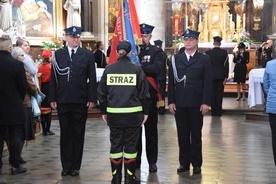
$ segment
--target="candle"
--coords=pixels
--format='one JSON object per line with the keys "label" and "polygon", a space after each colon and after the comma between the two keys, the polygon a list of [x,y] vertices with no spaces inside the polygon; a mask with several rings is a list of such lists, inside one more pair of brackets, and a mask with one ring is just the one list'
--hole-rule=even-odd
{"label": "candle", "polygon": [[246,19],[245,12],[243,15],[243,29],[245,29],[245,25]]}
{"label": "candle", "polygon": [[240,17],[241,16],[237,15],[236,25],[236,29],[239,29],[240,27]]}
{"label": "candle", "polygon": [[199,16],[199,24],[201,21],[201,13]]}
{"label": "candle", "polygon": [[232,25],[232,14],[230,14],[230,22],[229,20],[230,26],[230,30],[234,29],[233,28]]}
{"label": "candle", "polygon": [[186,15],[185,20],[186,18],[185,22],[185,26],[187,30],[188,28],[188,15]]}

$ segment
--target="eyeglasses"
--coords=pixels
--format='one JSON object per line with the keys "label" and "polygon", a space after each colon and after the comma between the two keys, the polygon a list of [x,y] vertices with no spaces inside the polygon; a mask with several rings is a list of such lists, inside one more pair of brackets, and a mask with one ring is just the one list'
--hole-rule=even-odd
{"label": "eyeglasses", "polygon": [[196,39],[197,38],[191,37],[184,37],[184,41],[195,41]]}

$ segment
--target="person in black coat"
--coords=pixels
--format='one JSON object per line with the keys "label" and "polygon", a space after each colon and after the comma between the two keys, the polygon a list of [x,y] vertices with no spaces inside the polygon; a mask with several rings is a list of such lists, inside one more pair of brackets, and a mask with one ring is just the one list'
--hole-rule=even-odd
{"label": "person in black coat", "polygon": [[[140,24],[140,28],[142,36],[143,45],[140,45],[140,51],[138,56],[140,60],[142,69],[145,73],[149,83],[150,88],[149,88],[151,104],[150,109],[150,113],[147,121],[144,125],[145,128],[146,150],[147,159],[149,164],[149,172],[156,172],[157,168],[158,146],[158,131],[157,127],[158,119],[158,106],[164,105],[164,100],[163,102],[162,97],[157,81],[157,77],[161,72],[165,65],[163,57],[162,50],[153,45],[150,44],[150,40],[152,36],[152,32],[155,27],[144,23]],[[142,145],[142,127],[141,130],[141,135],[139,140],[137,149],[138,151],[136,162],[137,169],[140,168],[141,161]]]}
{"label": "person in black coat", "polygon": [[197,51],[198,41],[198,35],[201,33],[187,29],[183,35],[184,37],[185,51],[172,57],[172,61],[168,62],[169,68],[168,97],[169,111],[174,114],[176,122],[179,148],[179,159],[180,165],[177,170],[177,172],[188,172],[190,168],[191,163],[193,167],[193,174],[201,174],[202,158],[202,143],[201,136],[202,138],[203,116],[208,112],[211,102],[212,70],[209,56],[201,53]]}
{"label": "person in black coat", "polygon": [[213,37],[214,43],[213,41],[214,48],[210,50],[206,51],[206,54],[210,56],[213,75],[212,89],[212,93],[211,106],[212,111],[211,115],[214,116],[221,116],[222,114],[222,104],[223,98],[224,86],[227,80],[229,71],[228,52],[225,50],[220,48],[222,38],[218,36],[214,36],[216,37]]}
{"label": "person in black coat", "polygon": [[[164,115],[166,111],[165,106],[165,101],[166,85],[166,81],[167,79],[166,74],[167,58],[167,54],[162,50],[164,66],[163,67],[160,74],[157,76],[157,80],[160,88],[160,93],[161,91],[162,98],[164,101],[164,106],[160,106],[158,110],[158,111],[160,115]],[[163,41],[159,40],[155,40],[154,43],[158,48],[162,49],[162,45]]]}
{"label": "person in black coat", "polygon": [[104,43],[102,41],[99,41],[96,43],[96,47],[97,49],[94,54],[95,61],[97,65],[97,68],[105,68],[107,64],[106,61],[106,57],[104,53],[103,54],[104,47]]}
{"label": "person in black coat", "polygon": [[260,55],[261,65],[264,69],[266,67],[266,63],[271,60],[272,60],[272,51],[273,41],[271,40],[267,40],[267,41],[261,44],[258,48],[258,52]]}
{"label": "person in black coat", "polygon": [[6,135],[8,135],[10,156],[9,161],[12,167],[11,170],[11,174],[18,174],[23,173],[28,170],[19,165],[20,149],[20,144],[23,136],[23,132],[25,120],[25,116],[24,111],[23,102],[27,88],[27,81],[25,73],[24,64],[11,56],[12,46],[12,42],[9,36],[5,36],[0,37],[0,103],[0,135],[2,140],[6,138]]}
{"label": "person in black coat", "polygon": [[[234,57],[233,62],[235,63],[234,72],[234,82],[238,83],[237,84],[237,99],[235,100],[239,101],[241,98],[241,89],[242,91],[242,97],[244,102],[246,98],[244,89],[246,88],[245,83],[246,80],[247,66],[246,66],[249,62],[249,52],[245,50],[245,45],[242,41],[238,46],[238,51],[234,53]],[[241,88],[242,86],[242,90]]]}
{"label": "person in black coat", "polygon": [[60,126],[60,146],[62,169],[61,175],[64,176],[70,175],[75,176],[79,175],[79,171],[81,166],[83,151],[85,128],[87,117],[87,110],[93,108],[96,102],[96,73],[93,53],[79,46],[80,42],[81,27],[73,26],[65,29],[65,38],[68,46],[55,52],[53,56],[51,74],[49,88],[49,98],[50,104],[53,109],[57,109]]}

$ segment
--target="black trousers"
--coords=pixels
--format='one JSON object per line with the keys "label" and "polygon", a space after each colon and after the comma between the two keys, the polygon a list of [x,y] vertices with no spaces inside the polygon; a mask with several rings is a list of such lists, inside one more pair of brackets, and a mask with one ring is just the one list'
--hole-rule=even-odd
{"label": "black trousers", "polygon": [[212,88],[212,94],[211,103],[212,115],[217,115],[222,114],[222,103],[223,99],[224,87],[223,83],[224,79],[213,79]]}
{"label": "black trousers", "polygon": [[[150,113],[146,122],[144,125],[145,131],[146,152],[147,159],[149,164],[155,164],[157,163],[158,151],[158,133],[157,124],[158,120],[157,101],[157,93],[154,91],[150,91],[151,100]],[[142,129],[141,127],[139,142],[138,140],[137,148],[137,152],[136,164],[138,167],[141,163],[142,145]]]}
{"label": "black trousers", "polygon": [[195,167],[201,167],[202,163],[202,142],[201,138],[202,136],[203,116],[201,113],[199,108],[181,108],[177,107],[175,115],[175,119],[176,121],[178,138],[179,150],[179,159],[180,165],[184,166],[185,167],[189,167],[191,162],[194,168]]}
{"label": "black trousers", "polygon": [[85,129],[87,117],[87,108],[86,104],[58,104],[57,108],[59,120],[60,128],[60,149],[62,168],[70,170],[79,170],[81,166],[82,159],[83,153],[84,138],[85,134]]}
{"label": "black trousers", "polygon": [[12,167],[18,168],[19,166],[19,159],[21,150],[20,148],[20,144],[22,141],[23,136],[24,124],[21,124],[17,125],[0,125],[0,139],[1,157],[2,159],[3,145],[3,141],[8,139],[10,147],[9,148],[9,161]]}
{"label": "black trousers", "polygon": [[[4,140],[2,136],[1,135],[0,133],[0,168],[2,168],[3,164],[2,160],[4,145]],[[2,128],[1,125],[0,128]]]}
{"label": "black trousers", "polygon": [[[165,99],[166,87],[166,80],[158,80],[159,85],[161,94],[162,95],[162,99],[164,100],[165,103]],[[165,113],[165,106],[161,106],[163,107],[159,107],[159,113]]]}
{"label": "black trousers", "polygon": [[110,140],[111,144],[110,153],[113,153],[111,154],[126,152],[124,153],[132,154],[137,152],[137,145],[140,134],[140,126],[135,126],[137,127],[109,127],[110,129]]}
{"label": "black trousers", "polygon": [[276,114],[269,113],[269,121],[271,129],[272,141],[272,145],[274,160],[275,166],[276,164]]}

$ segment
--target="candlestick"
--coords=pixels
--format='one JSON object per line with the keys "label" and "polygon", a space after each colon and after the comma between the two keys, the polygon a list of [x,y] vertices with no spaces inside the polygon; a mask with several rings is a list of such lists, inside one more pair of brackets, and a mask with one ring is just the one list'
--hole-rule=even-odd
{"label": "candlestick", "polygon": [[245,31],[245,26],[246,16],[244,12],[243,17],[243,28]]}
{"label": "candlestick", "polygon": [[232,25],[232,14],[230,14],[230,22],[229,20],[230,26],[230,30],[234,29],[233,28]]}
{"label": "candlestick", "polygon": [[207,13],[205,13],[204,16],[204,24],[205,22],[204,30],[207,30],[208,26],[206,25],[208,25],[207,18]]}

